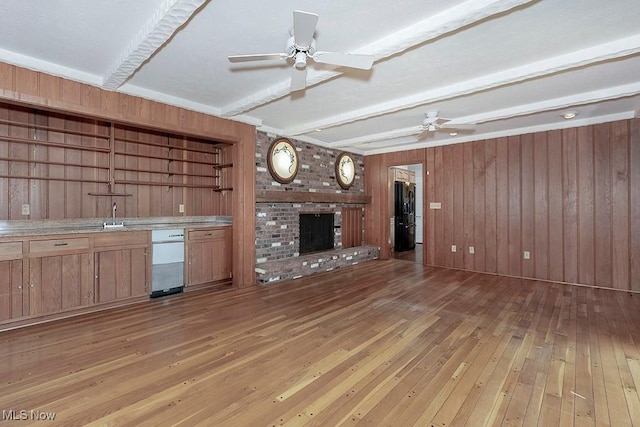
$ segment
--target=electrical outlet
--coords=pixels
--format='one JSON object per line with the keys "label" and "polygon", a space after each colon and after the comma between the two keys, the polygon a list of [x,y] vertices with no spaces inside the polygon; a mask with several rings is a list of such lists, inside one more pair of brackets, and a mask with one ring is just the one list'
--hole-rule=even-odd
{"label": "electrical outlet", "polygon": [[185,211],[185,206],[184,204],[180,204],[179,207],[179,213],[184,213]]}
{"label": "electrical outlet", "polygon": [[529,251],[524,251],[523,253],[523,257],[525,260],[529,260],[531,257],[531,255]]}
{"label": "electrical outlet", "polygon": [[22,215],[30,215],[30,205],[28,204],[23,204],[21,208]]}
{"label": "electrical outlet", "polygon": [[469,249],[469,254],[474,254],[475,252],[475,248],[472,246],[470,246]]}
{"label": "electrical outlet", "polygon": [[457,252],[457,248],[456,245],[452,245],[451,248],[451,252]]}

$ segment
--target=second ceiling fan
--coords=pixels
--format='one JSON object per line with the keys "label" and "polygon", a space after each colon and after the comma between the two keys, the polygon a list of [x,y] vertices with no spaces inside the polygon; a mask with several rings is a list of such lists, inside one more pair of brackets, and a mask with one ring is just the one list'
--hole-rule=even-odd
{"label": "second ceiling fan", "polygon": [[418,140],[423,139],[431,135],[435,132],[444,131],[457,134],[459,132],[472,132],[475,128],[475,124],[448,124],[452,119],[439,118],[439,111],[430,111],[425,113],[425,117],[420,128],[420,132],[417,136]]}
{"label": "second ceiling fan", "polygon": [[285,52],[280,53],[238,55],[228,56],[229,61],[233,63],[265,60],[294,59],[291,82],[291,91],[303,90],[306,86],[307,58],[319,63],[367,70],[371,68],[375,59],[373,55],[342,53],[317,51],[314,35],[319,16],[313,13],[295,10],[293,14],[293,27],[291,31],[291,35],[287,41]]}

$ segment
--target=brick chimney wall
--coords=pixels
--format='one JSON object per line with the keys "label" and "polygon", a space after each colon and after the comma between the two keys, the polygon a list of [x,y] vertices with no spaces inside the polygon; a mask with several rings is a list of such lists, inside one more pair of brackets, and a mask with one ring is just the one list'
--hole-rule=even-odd
{"label": "brick chimney wall", "polygon": [[[268,170],[267,155],[270,144],[278,137],[258,131],[256,141],[256,192],[271,191],[364,194],[364,169],[362,155],[351,153],[356,165],[356,175],[353,185],[347,190],[341,189],[335,177],[335,160],[342,151],[330,149],[293,139],[290,139],[295,146],[299,157],[299,169],[294,181],[288,184],[281,184],[274,180]],[[341,208],[346,207],[365,207],[357,204],[301,203],[287,203],[257,202],[256,207],[256,270],[269,270],[272,277],[285,278],[275,268],[268,268],[270,263],[299,256],[299,212],[334,212],[335,240],[335,249],[341,248],[342,242],[340,230],[341,222]],[[263,277],[259,282],[269,281]]]}

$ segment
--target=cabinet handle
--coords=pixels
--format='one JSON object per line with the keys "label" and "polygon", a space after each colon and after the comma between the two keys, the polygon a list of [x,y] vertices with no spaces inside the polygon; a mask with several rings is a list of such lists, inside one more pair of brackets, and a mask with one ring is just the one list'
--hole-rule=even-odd
{"label": "cabinet handle", "polygon": [[66,246],[69,244],[65,242],[63,243],[55,243],[54,246],[58,247],[62,246]]}
{"label": "cabinet handle", "polygon": [[22,285],[18,285],[17,288],[19,290],[23,289],[22,288]]}
{"label": "cabinet handle", "polygon": [[34,288],[36,286],[34,284],[30,284],[30,288]]}

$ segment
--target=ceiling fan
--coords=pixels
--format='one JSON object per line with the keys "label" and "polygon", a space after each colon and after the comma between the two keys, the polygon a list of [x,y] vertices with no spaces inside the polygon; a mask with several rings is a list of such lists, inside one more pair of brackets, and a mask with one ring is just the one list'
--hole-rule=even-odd
{"label": "ceiling fan", "polygon": [[306,67],[308,57],[315,62],[367,70],[371,68],[375,58],[371,55],[316,51],[316,41],[313,37],[319,17],[319,15],[313,13],[295,10],[293,14],[293,27],[290,32],[290,36],[286,44],[285,53],[238,55],[228,56],[229,61],[233,63],[266,60],[274,60],[278,59],[285,60],[290,59],[294,60],[291,83],[291,92],[306,88]]}
{"label": "ceiling fan", "polygon": [[418,139],[422,139],[428,136],[434,132],[445,131],[450,133],[467,132],[472,132],[475,128],[475,124],[455,124],[451,125],[447,123],[451,121],[451,119],[439,118],[439,111],[430,111],[425,114],[425,118],[420,126],[421,132],[417,137]]}

